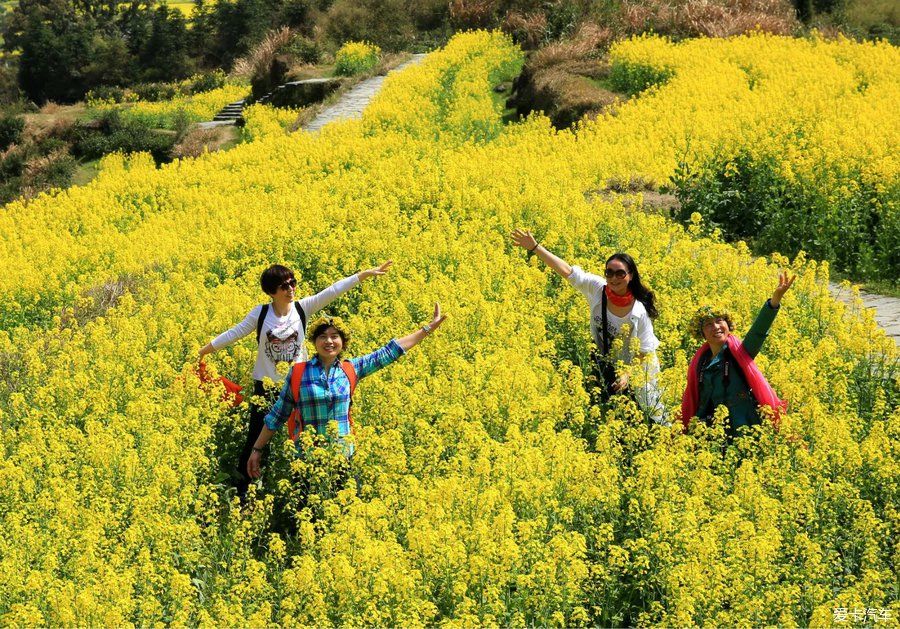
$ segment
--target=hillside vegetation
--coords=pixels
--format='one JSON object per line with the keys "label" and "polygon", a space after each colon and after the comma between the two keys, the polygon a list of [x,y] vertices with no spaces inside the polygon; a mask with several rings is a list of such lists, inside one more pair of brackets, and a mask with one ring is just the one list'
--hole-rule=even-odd
{"label": "hillside vegetation", "polygon": [[[90,185],[8,205],[0,215],[0,265],[16,272],[0,275],[0,473],[0,622],[5,625],[426,625],[831,625],[835,608],[881,608],[900,615],[895,589],[900,538],[900,404],[897,349],[866,315],[827,296],[828,265],[805,257],[758,259],[693,221],[688,228],[597,195],[613,178],[665,181],[681,170],[742,151],[754,157],[781,145],[779,168],[809,194],[844,195],[841,165],[849,160],[896,189],[896,111],[882,109],[896,89],[897,50],[886,45],[798,40],[762,35],[674,44],[658,38],[635,39],[613,50],[618,80],[640,95],[597,121],[559,132],[542,116],[505,126],[492,87],[518,74],[523,54],[501,33],[461,34],[421,64],[390,78],[361,120],[334,124],[317,134],[273,134],[224,152],[156,167],[147,155],[107,157]],[[344,477],[341,446],[304,437],[302,458],[278,440],[261,488],[243,510],[221,475],[241,443],[241,420],[214,389],[201,389],[191,365],[200,346],[259,302],[258,273],[275,260],[295,268],[303,295],[386,258],[396,261],[390,274],[338,301],[331,311],[348,319],[357,356],[423,323],[437,300],[450,317],[440,330],[396,364],[361,383],[356,399],[357,451]],[[650,424],[625,397],[606,410],[591,404],[587,390],[588,312],[581,296],[508,241],[517,226],[532,228],[549,249],[593,271],[615,250],[630,251],[660,301],[661,383],[673,413],[684,387],[687,359],[697,347],[686,324],[700,302],[726,303],[743,334],[783,267],[798,273],[757,363],[790,406],[777,433],[767,424],[727,448],[721,422],[686,433]],[[247,384],[252,352],[246,343],[218,356],[217,371]],[[805,152],[824,153],[827,176],[807,178]],[[837,133],[852,122],[890,132],[849,138]]]}

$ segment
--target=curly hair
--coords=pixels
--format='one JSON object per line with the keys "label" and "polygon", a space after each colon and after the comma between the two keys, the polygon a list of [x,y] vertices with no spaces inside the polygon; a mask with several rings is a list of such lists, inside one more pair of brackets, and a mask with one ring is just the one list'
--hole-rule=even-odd
{"label": "curly hair", "polygon": [[693,336],[699,340],[705,340],[703,333],[703,326],[705,322],[711,319],[722,318],[726,321],[729,331],[733,331],[735,328],[733,315],[727,309],[708,305],[704,305],[698,309],[692,317],[690,323],[690,330]]}

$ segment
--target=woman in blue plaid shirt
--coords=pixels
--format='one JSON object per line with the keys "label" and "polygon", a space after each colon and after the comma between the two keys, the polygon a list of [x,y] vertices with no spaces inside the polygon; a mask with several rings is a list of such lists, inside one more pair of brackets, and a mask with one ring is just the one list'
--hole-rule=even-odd
{"label": "woman in blue plaid shirt", "polygon": [[[347,375],[340,365],[341,355],[349,340],[349,335],[338,318],[323,318],[314,322],[310,327],[309,339],[315,344],[316,354],[305,366],[299,388],[299,404],[304,425],[313,426],[318,434],[325,435],[329,421],[337,422],[340,438],[351,433],[349,416],[350,404],[350,383]],[[392,340],[382,347],[369,354],[349,359],[359,380],[390,364],[420,342],[440,326],[445,319],[436,303],[432,321],[404,337]],[[291,374],[288,374],[278,398],[264,421],[264,425],[253,447],[247,466],[248,475],[252,478],[260,477],[260,460],[265,447],[275,433],[289,418],[295,407],[291,386]],[[353,454],[351,445],[347,455]],[[299,362],[291,368],[298,369]]]}

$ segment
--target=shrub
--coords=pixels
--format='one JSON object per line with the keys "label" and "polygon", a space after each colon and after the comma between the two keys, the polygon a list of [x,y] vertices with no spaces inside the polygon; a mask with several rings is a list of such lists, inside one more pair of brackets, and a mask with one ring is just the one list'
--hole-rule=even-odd
{"label": "shrub", "polygon": [[309,37],[299,35],[295,35],[284,49],[285,52],[293,56],[302,63],[309,64],[318,64],[322,57],[322,50],[315,40]]}
{"label": "shrub", "polygon": [[220,68],[209,72],[199,73],[192,76],[181,83],[182,88],[185,93],[192,95],[219,89],[225,86],[227,78],[225,73]]}
{"label": "shrub", "polygon": [[139,83],[132,86],[130,90],[138,100],[151,102],[155,102],[171,100],[181,95],[181,91],[178,84],[163,82],[151,82],[147,83]]}
{"label": "shrub", "polygon": [[609,81],[614,90],[632,96],[640,93],[652,87],[663,85],[673,76],[673,71],[669,68],[654,66],[646,64],[626,63],[615,62],[611,65]]}
{"label": "shrub", "polygon": [[375,68],[379,62],[381,50],[378,46],[365,42],[347,42],[335,53],[335,74],[349,76],[365,73]]}
{"label": "shrub", "polygon": [[139,119],[125,118],[117,111],[107,112],[99,121],[89,126],[84,124],[77,125],[73,131],[73,150],[78,156],[90,159],[97,159],[109,153],[118,152],[130,153],[135,152],[146,152],[152,155],[157,164],[170,160],[172,150],[177,138],[177,133],[154,129],[150,124]]}
{"label": "shrub", "polygon": [[18,143],[24,129],[24,120],[22,116],[5,113],[0,114],[0,151],[6,150],[12,144]]}

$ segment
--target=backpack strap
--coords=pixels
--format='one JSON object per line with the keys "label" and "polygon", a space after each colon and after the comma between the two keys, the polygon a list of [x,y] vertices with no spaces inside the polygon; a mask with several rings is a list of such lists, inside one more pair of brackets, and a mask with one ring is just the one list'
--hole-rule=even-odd
{"label": "backpack strap", "polygon": [[352,362],[348,360],[344,360],[339,364],[347,377],[350,385],[350,399],[348,411],[348,421],[350,425],[351,434],[355,432],[354,424],[352,418],[352,413],[353,395],[355,391],[358,380],[358,376]]}
{"label": "backpack strap", "polygon": [[305,336],[307,319],[306,314],[301,305],[299,301],[295,301],[294,305],[301,319],[302,329]]}
{"label": "backpack strap", "polygon": [[[260,313],[257,324],[256,339],[258,345],[263,326],[270,304],[262,304]],[[307,317],[299,301],[295,301],[294,305],[301,320],[303,333],[305,333]]]}
{"label": "backpack strap", "polygon": [[300,408],[300,398],[299,391],[302,378],[308,363],[302,362],[294,365],[291,371],[290,378],[290,387],[294,404],[294,409],[288,419],[287,424],[289,438],[295,441],[304,428],[302,414]]}
{"label": "backpack strap", "polygon": [[602,292],[602,307],[601,324],[602,322],[601,338],[602,342],[601,353],[605,356],[609,354],[610,346],[610,341],[608,337],[607,310],[608,300],[605,289]]}
{"label": "backpack strap", "polygon": [[256,336],[257,344],[258,346],[261,334],[265,319],[267,315],[269,308],[269,304],[262,304],[257,324]]}

